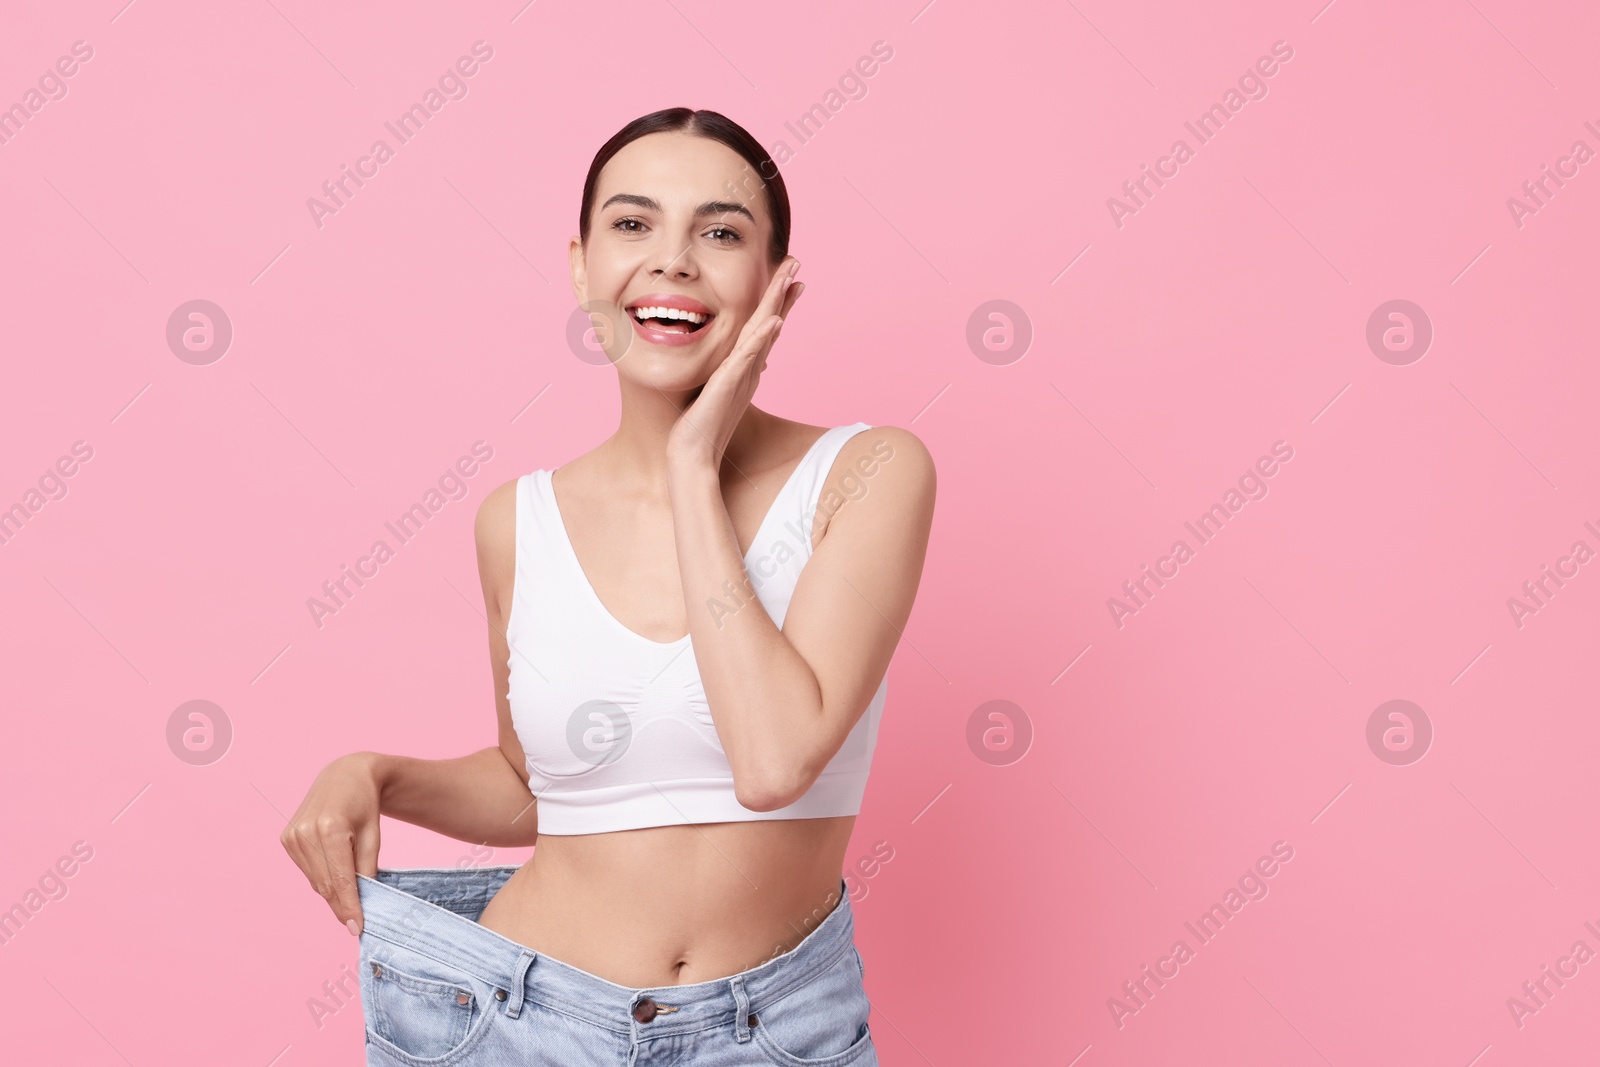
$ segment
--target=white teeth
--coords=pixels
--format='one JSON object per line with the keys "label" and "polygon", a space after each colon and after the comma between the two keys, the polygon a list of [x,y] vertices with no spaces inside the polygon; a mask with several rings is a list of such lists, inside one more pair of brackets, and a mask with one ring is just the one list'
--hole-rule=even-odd
{"label": "white teeth", "polygon": [[643,320],[649,318],[667,318],[684,320],[696,324],[702,324],[709,320],[707,315],[670,308],[640,306],[632,309],[636,319]]}

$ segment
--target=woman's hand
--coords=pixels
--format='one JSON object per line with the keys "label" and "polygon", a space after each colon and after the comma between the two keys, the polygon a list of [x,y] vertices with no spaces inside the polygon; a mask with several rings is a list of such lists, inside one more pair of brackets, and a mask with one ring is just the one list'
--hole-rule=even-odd
{"label": "woman's hand", "polygon": [[279,837],[285,849],[340,920],[357,936],[363,927],[355,874],[376,875],[379,846],[380,785],[371,754],[359,753],[342,757],[327,765],[314,780],[304,800]]}
{"label": "woman's hand", "polygon": [[725,447],[742,418],[756,390],[769,353],[787,315],[805,288],[804,283],[791,284],[800,266],[798,259],[788,256],[775,273],[760,303],[747,321],[730,355],[716,368],[695,399],[680,416],[669,436],[668,454],[674,461],[707,466],[714,471],[719,470]]}

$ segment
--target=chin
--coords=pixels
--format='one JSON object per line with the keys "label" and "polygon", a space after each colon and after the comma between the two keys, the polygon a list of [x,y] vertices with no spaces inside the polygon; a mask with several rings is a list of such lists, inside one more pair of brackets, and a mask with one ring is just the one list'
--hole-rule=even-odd
{"label": "chin", "polygon": [[710,371],[699,366],[687,367],[681,364],[674,364],[669,353],[641,359],[639,351],[631,351],[620,364],[616,364],[622,377],[638,385],[653,388],[670,395],[692,392],[697,395],[709,380]]}
{"label": "chin", "polygon": [[617,365],[621,367],[631,364],[636,378],[648,378],[652,383],[665,388],[668,381],[681,386],[686,382],[696,385],[704,384],[731,353],[731,346],[727,346],[728,350],[689,349],[654,345],[635,337]]}

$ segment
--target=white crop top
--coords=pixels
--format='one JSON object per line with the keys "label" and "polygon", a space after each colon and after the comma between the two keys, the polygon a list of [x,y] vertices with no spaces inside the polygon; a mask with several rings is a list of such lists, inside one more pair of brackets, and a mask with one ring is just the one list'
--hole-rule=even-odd
{"label": "white crop top", "polygon": [[[716,731],[689,635],[670,643],[656,642],[627,628],[604,607],[577,561],[551,489],[551,470],[540,469],[519,477],[516,490],[515,575],[507,631],[509,651],[508,699],[514,728],[523,748],[541,834],[562,835],[597,833],[661,825],[825,817],[859,814],[887,691],[887,676],[840,748],[808,791],[792,804],[765,813],[746,809],[736,800],[732,772]],[[828,429],[808,450],[766,515],[743,561],[760,603],[781,630],[800,573],[811,556],[815,516],[827,474],[847,439],[871,426],[859,423]]]}

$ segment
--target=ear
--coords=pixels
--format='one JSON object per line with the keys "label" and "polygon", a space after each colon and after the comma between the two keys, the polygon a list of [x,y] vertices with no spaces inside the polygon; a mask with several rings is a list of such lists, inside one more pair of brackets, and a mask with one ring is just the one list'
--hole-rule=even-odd
{"label": "ear", "polygon": [[573,236],[569,246],[569,272],[573,292],[580,307],[587,299],[587,286],[586,267],[583,247],[579,237]]}

